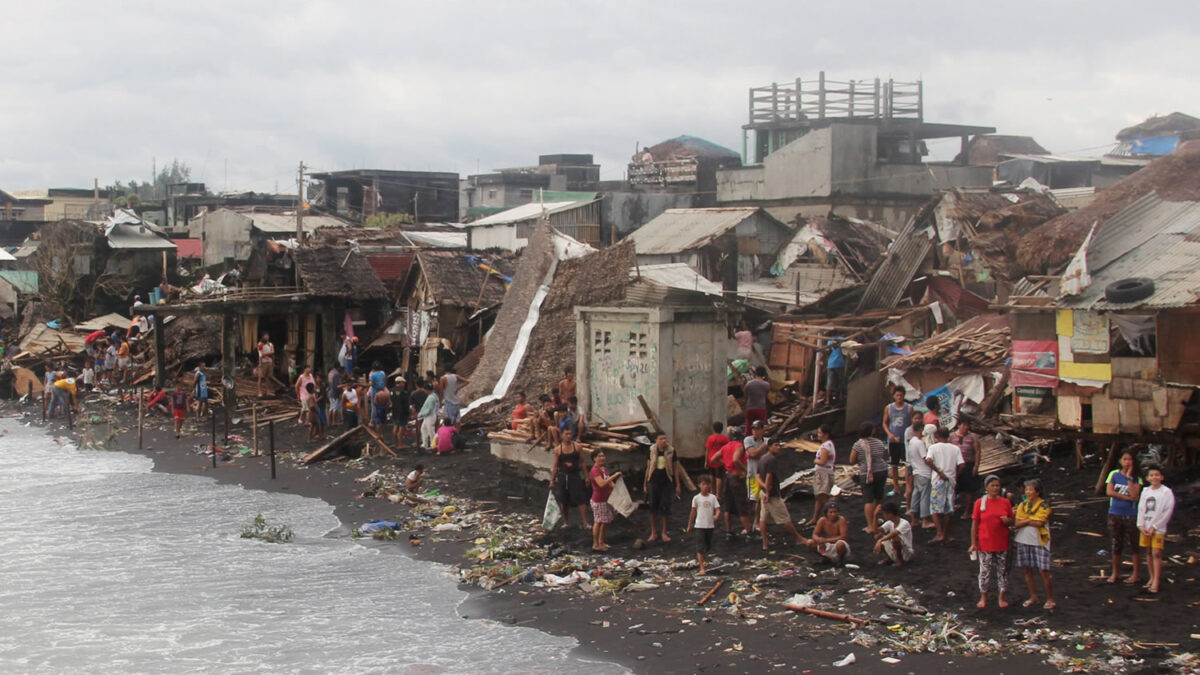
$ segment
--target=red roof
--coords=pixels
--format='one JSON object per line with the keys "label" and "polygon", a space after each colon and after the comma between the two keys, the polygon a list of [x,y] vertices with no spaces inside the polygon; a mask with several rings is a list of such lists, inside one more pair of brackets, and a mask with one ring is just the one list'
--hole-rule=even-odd
{"label": "red roof", "polygon": [[177,258],[182,259],[186,258],[191,259],[202,259],[202,240],[191,238],[180,238],[170,240],[177,246]]}
{"label": "red roof", "polygon": [[370,252],[364,254],[367,260],[378,276],[385,284],[406,278],[415,255],[411,252]]}

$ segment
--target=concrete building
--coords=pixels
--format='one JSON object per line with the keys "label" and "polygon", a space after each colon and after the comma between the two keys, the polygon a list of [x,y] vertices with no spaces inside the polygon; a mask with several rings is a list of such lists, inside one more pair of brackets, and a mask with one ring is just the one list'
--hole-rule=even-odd
{"label": "concrete building", "polygon": [[62,188],[50,188],[16,191],[12,192],[11,196],[16,198],[16,205],[21,209],[14,217],[21,220],[52,221],[68,219],[87,220],[100,220],[112,213],[112,208],[109,202],[110,192],[104,189]]}
{"label": "concrete building", "polygon": [[[251,211],[243,212],[222,208],[211,212],[203,212],[188,222],[189,237],[203,241],[202,261],[205,267],[246,261],[250,259],[254,242],[258,240],[295,238],[296,222],[295,214],[268,213]],[[344,227],[348,223],[334,217],[305,215],[303,219],[304,232],[311,233],[325,227]]]}
{"label": "concrete building", "polygon": [[545,192],[594,191],[599,181],[599,165],[594,163],[592,154],[552,154],[539,156],[539,163],[534,166],[501,169],[493,173],[472,175],[461,181],[460,218],[487,216],[509,208],[537,201],[562,201],[558,197],[546,195]]}
{"label": "concrete building", "polygon": [[[757,279],[767,271],[775,260],[780,249],[792,236],[791,229],[759,207],[726,207],[702,209],[669,209],[630,235],[628,239],[635,244],[639,266],[683,262],[708,280],[726,282],[726,290],[735,290],[737,280]],[[721,262],[732,252],[736,252],[736,276],[728,278],[724,275],[733,273]]]}
{"label": "concrete building", "polygon": [[[744,127],[743,151],[749,167],[720,169],[715,176],[718,204],[766,203],[775,216],[786,222],[798,215],[813,216],[830,214],[872,220],[897,229],[937,190],[958,187],[988,187],[992,181],[992,166],[975,167],[964,164],[971,137],[996,131],[991,127],[930,123],[923,119],[923,84],[874,81],[874,87],[863,81],[827,82],[823,73],[818,81],[778,84],[750,89],[750,120]],[[961,163],[925,161],[928,139],[959,138],[962,146]]]}
{"label": "concrete building", "polygon": [[594,246],[600,246],[600,198],[596,193],[573,193],[578,198],[569,200],[527,204],[485,217],[467,225],[469,248],[476,251],[496,248],[514,251],[522,249],[528,244],[538,220],[545,215],[550,225],[560,232],[581,242]]}
{"label": "concrete building", "polygon": [[405,214],[413,217],[414,222],[453,222],[459,219],[459,174],[451,172],[372,170],[363,169],[311,174],[313,179],[323,181],[323,186],[316,200],[326,211],[357,222],[376,213],[391,214]]}
{"label": "concrete building", "polygon": [[646,419],[638,395],[643,397],[660,422],[680,457],[701,457],[713,421],[726,419],[726,369],[727,319],[723,309],[702,307],[576,307],[576,368],[579,382],[587,384],[579,389],[580,405],[594,418],[615,423]]}

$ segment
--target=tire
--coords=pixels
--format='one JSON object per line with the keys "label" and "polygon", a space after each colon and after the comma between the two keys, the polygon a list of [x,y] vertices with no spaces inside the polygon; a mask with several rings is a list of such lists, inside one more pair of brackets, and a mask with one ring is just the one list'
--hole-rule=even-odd
{"label": "tire", "polygon": [[1109,302],[1118,303],[1129,303],[1139,301],[1150,297],[1155,291],[1155,285],[1153,280],[1146,278],[1128,278],[1109,284],[1105,289],[1105,297]]}

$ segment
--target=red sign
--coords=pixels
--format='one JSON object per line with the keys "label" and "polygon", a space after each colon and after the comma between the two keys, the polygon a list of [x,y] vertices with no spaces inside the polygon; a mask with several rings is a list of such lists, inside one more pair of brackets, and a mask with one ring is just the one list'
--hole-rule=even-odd
{"label": "red sign", "polygon": [[1058,379],[1057,356],[1058,340],[1013,340],[1011,355],[1012,360],[1010,382],[1014,386],[1027,386],[1056,388]]}

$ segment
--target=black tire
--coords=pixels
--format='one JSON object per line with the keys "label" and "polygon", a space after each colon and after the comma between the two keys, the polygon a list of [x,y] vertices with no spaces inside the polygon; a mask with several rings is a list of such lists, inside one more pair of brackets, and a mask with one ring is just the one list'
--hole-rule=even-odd
{"label": "black tire", "polygon": [[1109,302],[1118,303],[1127,303],[1139,301],[1149,297],[1155,292],[1155,285],[1153,280],[1146,278],[1128,278],[1109,284],[1105,289],[1105,297]]}

